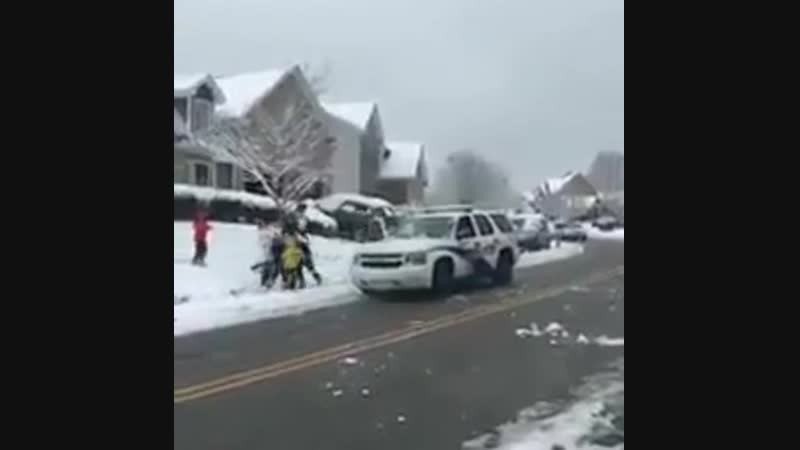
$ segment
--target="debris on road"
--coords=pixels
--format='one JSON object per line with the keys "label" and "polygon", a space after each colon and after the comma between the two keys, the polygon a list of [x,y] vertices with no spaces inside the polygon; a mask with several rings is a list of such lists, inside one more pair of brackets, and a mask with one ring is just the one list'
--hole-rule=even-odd
{"label": "debris on road", "polygon": [[564,328],[562,325],[556,322],[552,322],[545,328],[545,332],[550,333],[548,334],[554,335],[560,333]]}
{"label": "debris on road", "polygon": [[397,422],[402,424],[406,422],[406,417],[403,415],[398,415],[397,418]]}
{"label": "debris on road", "polygon": [[611,338],[607,336],[603,335],[598,337],[594,340],[594,343],[601,346],[607,346],[611,347],[624,346],[624,338]]}
{"label": "debris on road", "polygon": [[350,365],[350,366],[358,364],[359,360],[357,358],[353,357],[345,357],[341,362],[346,365]]}
{"label": "debris on road", "polygon": [[590,342],[588,338],[583,334],[579,334],[576,340],[577,343],[580,344],[589,344]]}
{"label": "debris on road", "polygon": [[332,392],[333,397],[339,397],[344,394],[342,389],[337,389],[333,391]]}
{"label": "debris on road", "polygon": [[362,388],[361,393],[362,396],[365,397],[369,397],[371,393],[369,389],[367,388]]}
{"label": "debris on road", "polygon": [[524,338],[533,336],[533,334],[531,330],[527,328],[518,328],[515,332],[518,337]]}
{"label": "debris on road", "polygon": [[329,390],[333,389],[334,385],[333,382],[326,382],[325,385],[325,389],[328,390]]}
{"label": "debris on road", "polygon": [[583,293],[587,293],[591,291],[590,290],[588,287],[582,286],[572,286],[568,289],[573,292]]}
{"label": "debris on road", "polygon": [[433,374],[432,370],[428,368],[426,368],[425,371],[426,375],[430,375],[429,376]]}

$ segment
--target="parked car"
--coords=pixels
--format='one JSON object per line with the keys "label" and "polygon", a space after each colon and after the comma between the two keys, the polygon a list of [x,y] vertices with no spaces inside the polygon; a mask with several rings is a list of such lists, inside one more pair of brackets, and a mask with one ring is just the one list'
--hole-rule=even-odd
{"label": "parked car", "polygon": [[385,238],[391,229],[395,228],[397,224],[397,214],[392,204],[383,199],[355,194],[347,194],[341,193],[328,196],[321,199],[317,202],[319,208],[336,221],[339,237],[360,242],[381,240]]}
{"label": "parked car", "polygon": [[552,235],[549,229],[547,220],[544,216],[536,214],[517,214],[510,219],[515,228],[514,235],[521,249],[527,251],[534,251],[549,248],[552,240]]}
{"label": "parked car", "polygon": [[499,285],[511,284],[513,277],[513,269],[519,257],[519,249],[509,234],[504,233],[492,217],[491,212],[466,208],[455,209],[431,208],[406,215],[392,238],[385,241],[364,244],[353,258],[351,276],[354,285],[367,295],[406,290],[431,290],[438,293],[449,293],[459,279],[487,278]]}
{"label": "parked car", "polygon": [[584,242],[588,239],[588,235],[580,223],[575,222],[557,221],[554,224],[554,237],[562,241],[573,242]]}
{"label": "parked car", "polygon": [[616,218],[612,216],[604,216],[595,220],[592,224],[592,226],[600,230],[605,231],[611,231],[621,226],[620,221]]}

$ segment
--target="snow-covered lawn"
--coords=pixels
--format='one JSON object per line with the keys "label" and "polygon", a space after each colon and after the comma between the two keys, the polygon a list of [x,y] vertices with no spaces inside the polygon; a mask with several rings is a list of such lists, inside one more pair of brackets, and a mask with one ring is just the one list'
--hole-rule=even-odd
{"label": "snow-covered lawn", "polygon": [[[193,251],[190,222],[174,222],[174,298],[186,297],[189,301],[174,306],[174,335],[180,335],[275,317],[301,313],[310,310],[359,299],[348,280],[349,267],[354,250],[359,244],[345,241],[312,236],[311,245],[318,270],[324,276],[323,285],[318,287],[310,280],[310,287],[302,291],[274,291],[267,293],[258,290],[258,275],[250,270],[250,266],[260,260],[256,229],[251,225],[241,225],[213,223],[207,260],[208,266],[204,268],[196,267],[189,264]],[[238,295],[232,295],[231,290],[245,291]]]}
{"label": "snow-covered lawn", "polygon": [[[322,287],[309,280],[309,288],[301,291],[282,291],[278,289],[268,292],[258,288],[258,275],[250,270],[250,266],[260,260],[256,228],[250,225],[212,223],[206,267],[196,267],[189,264],[193,251],[191,224],[187,222],[174,222],[174,318],[174,335],[177,336],[276,317],[298,314],[311,310],[356,301],[362,298],[349,280],[349,270],[352,259],[360,244],[348,241],[312,236],[311,245],[316,266],[323,277]],[[583,253],[583,246],[564,242],[561,247],[522,255],[517,267],[529,267],[575,256]]]}

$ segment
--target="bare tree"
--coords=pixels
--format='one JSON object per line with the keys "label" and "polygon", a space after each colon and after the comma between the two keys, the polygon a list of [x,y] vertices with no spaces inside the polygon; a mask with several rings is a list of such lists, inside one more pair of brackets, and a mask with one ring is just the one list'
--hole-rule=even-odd
{"label": "bare tree", "polygon": [[448,155],[445,166],[440,170],[430,197],[433,203],[450,203],[473,204],[489,207],[504,207],[516,205],[518,197],[511,186],[509,178],[503,168],[471,150],[461,150]]}
{"label": "bare tree", "polygon": [[314,116],[312,106],[304,100],[290,104],[279,117],[262,114],[258,118],[218,116],[212,121],[209,127],[195,134],[196,141],[202,145],[225,154],[240,168],[257,180],[267,195],[275,201],[279,209],[284,210],[289,201],[296,201],[309,193],[317,183],[325,180],[329,175],[326,171],[334,149],[333,145],[329,140],[322,122]]}

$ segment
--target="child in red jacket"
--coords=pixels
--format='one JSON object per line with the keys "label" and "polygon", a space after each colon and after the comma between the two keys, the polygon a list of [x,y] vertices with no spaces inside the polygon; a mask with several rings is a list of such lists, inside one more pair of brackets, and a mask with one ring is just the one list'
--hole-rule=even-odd
{"label": "child in red jacket", "polygon": [[205,260],[208,249],[208,234],[212,227],[210,225],[206,213],[203,211],[199,211],[193,223],[195,248],[195,252],[192,262],[193,265],[206,266]]}

